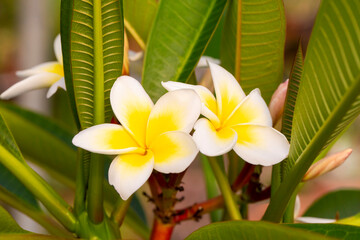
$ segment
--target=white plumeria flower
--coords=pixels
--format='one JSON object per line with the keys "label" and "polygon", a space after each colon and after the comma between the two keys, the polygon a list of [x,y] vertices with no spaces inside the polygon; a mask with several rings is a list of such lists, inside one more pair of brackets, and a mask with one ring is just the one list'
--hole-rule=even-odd
{"label": "white plumeria flower", "polygon": [[66,90],[64,78],[63,65],[63,61],[62,56],[60,35],[58,35],[54,41],[54,49],[57,61],[46,62],[29,69],[21,71],[15,73],[20,77],[26,77],[25,79],[15,84],[8,89],[0,95],[0,99],[7,100],[29,91],[37,89],[45,88],[49,88],[47,94],[47,98],[49,98],[56,92],[59,87]]}
{"label": "white plumeria flower", "polygon": [[112,162],[109,169],[109,183],[113,185],[123,199],[127,199],[145,183],[154,169],[163,173],[179,173],[185,170],[195,158],[198,152],[196,145],[189,133],[200,114],[201,108],[201,102],[195,91],[186,89],[167,93],[160,98],[155,105],[137,80],[128,76],[121,76],[113,85],[110,95],[111,106],[115,115],[122,125],[112,124],[103,124],[94,126],[80,132],[73,139],[73,144],[79,147],[95,153],[114,155],[118,155]]}
{"label": "white plumeria flower", "polygon": [[262,98],[259,89],[255,89],[246,97],[244,93],[237,81],[231,74],[221,67],[210,62],[209,65],[214,85],[216,97],[205,87],[175,82],[162,82],[163,86],[169,91],[180,89],[192,89],[197,92],[202,102],[202,109],[201,114],[206,117],[198,120],[194,127],[195,131],[193,137],[201,153],[208,156],[216,156],[224,154],[228,152],[232,149],[243,159],[251,164],[267,166],[276,164],[288,156],[289,148],[289,143],[283,134],[272,128],[272,119],[265,102]]}

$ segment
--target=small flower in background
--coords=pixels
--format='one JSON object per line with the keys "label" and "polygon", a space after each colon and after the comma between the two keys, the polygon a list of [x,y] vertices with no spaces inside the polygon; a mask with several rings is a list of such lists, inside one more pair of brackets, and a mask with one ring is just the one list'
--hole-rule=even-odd
{"label": "small flower in background", "polygon": [[56,92],[59,87],[66,90],[64,78],[63,65],[63,61],[62,56],[60,35],[58,35],[54,41],[54,49],[57,61],[46,62],[29,69],[21,71],[15,73],[20,77],[26,77],[25,79],[15,84],[8,89],[0,95],[0,99],[8,100],[26,92],[37,89],[45,88],[49,88],[47,94],[47,98],[49,98]]}
{"label": "small flower in background", "polygon": [[110,124],[102,124],[91,127],[78,133],[73,139],[73,144],[89,151],[96,153],[112,155],[119,155],[112,161],[109,171],[109,181],[115,188],[124,200],[128,199],[131,195],[145,183],[154,169],[163,173],[178,173],[183,171],[191,164],[198,152],[196,145],[189,133],[200,114],[201,108],[201,102],[197,94],[192,90],[180,90],[167,93],[160,98],[155,105],[137,80],[128,76],[121,76],[113,85],[110,96],[111,105],[115,115],[122,125]]}
{"label": "small flower in background", "polygon": [[201,153],[210,156],[216,156],[224,154],[228,152],[232,149],[243,159],[251,164],[267,166],[275,164],[287,157],[289,150],[289,143],[283,134],[272,128],[272,119],[269,110],[258,89],[253,90],[247,97],[236,80],[231,74],[221,67],[215,64],[209,63],[211,73],[215,90],[216,97],[206,88],[202,86],[197,86],[175,82],[162,82],[163,86],[169,91],[180,89],[192,89],[197,92],[202,102],[202,109],[201,114],[206,117],[198,120],[195,124],[193,137]]}

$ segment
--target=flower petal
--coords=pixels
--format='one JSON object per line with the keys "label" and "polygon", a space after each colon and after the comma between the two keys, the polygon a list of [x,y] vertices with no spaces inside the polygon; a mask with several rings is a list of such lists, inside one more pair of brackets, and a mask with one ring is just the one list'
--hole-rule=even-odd
{"label": "flower petal", "polygon": [[0,95],[0,99],[2,99],[7,100],[22,94],[28,91],[44,88],[50,87],[50,86],[61,78],[61,76],[57,74],[51,73],[41,73],[33,76],[31,76],[15,84],[8,89]]}
{"label": "flower petal", "polygon": [[273,165],[283,160],[288,156],[289,148],[289,144],[285,136],[276,130],[270,127],[266,126],[254,125],[246,124],[242,124],[231,127],[238,133],[238,138],[234,148],[234,151],[245,161],[255,165],[259,165],[268,166]]}
{"label": "flower petal", "polygon": [[232,112],[245,97],[245,93],[244,93],[236,79],[227,71],[223,68],[215,64],[209,62],[209,65],[214,85],[216,96],[218,108],[218,115],[221,122],[225,121]]}
{"label": "flower petal", "polygon": [[158,171],[164,173],[179,173],[185,170],[192,162],[195,158],[199,150],[198,150],[194,141],[190,135],[186,133],[178,131],[173,131],[171,132],[167,132],[160,135],[153,141],[149,147],[154,154],[154,161],[155,159],[154,168]]}
{"label": "flower petal", "polygon": [[147,94],[139,82],[135,79],[131,77],[127,76],[120,76],[115,82],[111,90],[110,97],[111,105],[114,112],[117,118],[125,128],[129,131],[140,146],[144,147],[145,145],[146,128],[148,120],[151,110],[153,107],[153,102]]}
{"label": "flower petal", "polygon": [[208,156],[218,156],[224,154],[228,152],[233,148],[235,144],[237,139],[237,135],[235,131],[230,128],[225,128],[217,131],[212,123],[204,118],[200,118],[196,123],[194,127],[195,131],[193,135],[194,140],[198,147],[201,153]]}
{"label": "flower petal", "polygon": [[316,223],[323,224],[332,223],[336,222],[336,219],[316,218],[318,217],[297,217],[295,220],[302,223]]}
{"label": "flower petal", "polygon": [[58,63],[63,64],[62,50],[61,45],[61,39],[60,34],[58,34],[54,41],[54,50]]}
{"label": "flower petal", "polygon": [[110,185],[113,185],[116,190],[120,195],[123,200],[126,200],[145,183],[151,174],[153,170],[154,162],[154,157],[152,152],[148,151],[146,155],[138,154],[126,154],[120,155],[113,160],[110,166],[108,176]]}
{"label": "flower petal", "polygon": [[183,90],[178,90],[167,93],[160,98],[155,105],[150,114],[146,134],[146,139],[147,147],[159,135],[165,132],[172,131],[182,131],[188,133],[191,131],[194,125],[200,114],[201,108],[201,102],[199,96],[193,90],[187,89],[181,89]]}
{"label": "flower petal", "polygon": [[22,77],[28,77],[37,74],[43,73],[45,72],[52,73],[60,75],[60,77],[63,77],[64,75],[63,70],[63,66],[57,62],[55,61],[51,61],[53,62],[46,62],[33,67],[29,69],[18,71],[16,73],[17,76]]}
{"label": "flower petal", "polygon": [[74,137],[72,141],[75,146],[82,148],[91,152],[102,154],[107,154],[111,155],[123,153],[135,152],[139,152],[143,153],[144,149],[140,148],[135,141],[121,125],[113,124],[100,124],[86,129],[80,132]]}
{"label": "flower petal", "polygon": [[220,64],[220,60],[212,57],[206,56],[202,56],[199,61],[196,67],[198,68],[207,67],[208,67],[208,62],[214,63],[216,64]]}
{"label": "flower petal", "polygon": [[66,88],[65,81],[64,77],[62,78],[53,84],[52,84],[47,93],[47,96],[45,97],[49,98],[56,93],[57,89],[60,88],[64,89],[66,92]]}
{"label": "flower petal", "polygon": [[217,116],[216,117],[217,111],[217,103],[215,98],[211,92],[210,90],[203,86],[199,85],[194,85],[177,82],[171,81],[167,81],[169,82],[162,82],[162,86],[169,91],[172,91],[182,89],[193,89],[199,96],[202,103],[201,115],[202,114],[203,115],[212,121],[214,125],[219,126],[220,122]]}
{"label": "flower petal", "polygon": [[255,89],[240,103],[226,121],[225,121],[223,126],[231,126],[241,124],[257,124],[272,127],[272,120],[271,115],[267,106],[265,102],[261,96],[259,89]]}

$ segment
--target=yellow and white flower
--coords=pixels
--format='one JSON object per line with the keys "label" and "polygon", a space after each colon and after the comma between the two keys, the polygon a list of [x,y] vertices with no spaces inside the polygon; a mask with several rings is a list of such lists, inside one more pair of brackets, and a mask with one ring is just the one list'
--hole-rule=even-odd
{"label": "yellow and white flower", "polygon": [[64,78],[63,65],[60,36],[59,34],[54,41],[54,49],[57,61],[46,62],[29,69],[21,71],[17,71],[16,74],[20,77],[26,77],[25,79],[15,84],[8,89],[0,95],[0,99],[8,100],[19,95],[32,90],[44,88],[49,88],[47,94],[47,98],[51,97],[55,93],[59,87],[66,90]]}
{"label": "yellow and white flower", "polygon": [[103,124],[91,127],[78,133],[73,139],[73,144],[89,151],[102,154],[118,155],[112,162],[109,169],[109,181],[115,188],[124,200],[128,198],[145,183],[154,169],[163,173],[178,173],[184,171],[196,157],[198,150],[195,143],[189,134],[200,114],[201,108],[201,102],[195,91],[187,89],[167,93],[160,98],[155,105],[137,80],[128,76],[121,76],[113,85],[110,95],[111,106],[115,115],[122,125],[110,124]]}
{"label": "yellow and white flower", "polygon": [[267,166],[275,164],[287,157],[289,150],[289,144],[284,135],[272,128],[272,119],[266,104],[262,98],[259,89],[255,89],[247,97],[236,80],[231,74],[221,67],[213,63],[209,63],[211,73],[215,90],[216,98],[208,89],[204,87],[175,82],[162,82],[163,86],[169,91],[181,89],[192,89],[196,91],[202,102],[202,107],[201,114],[206,117],[198,120],[195,124],[193,137],[201,153],[208,156],[216,156],[224,154],[233,149],[240,157],[251,164]]}

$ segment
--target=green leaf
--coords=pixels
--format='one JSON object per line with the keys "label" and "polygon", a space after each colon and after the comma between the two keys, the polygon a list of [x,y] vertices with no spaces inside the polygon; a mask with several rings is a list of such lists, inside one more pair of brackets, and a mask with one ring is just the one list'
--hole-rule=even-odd
{"label": "green leaf", "polygon": [[[11,173],[1,162],[0,164],[0,185],[8,191],[16,196],[31,206],[39,210],[40,209],[38,203],[35,198],[33,194]],[[1,145],[20,162],[25,163],[20,151],[15,143],[14,139],[7,126],[1,114],[0,115],[0,145]]]}
{"label": "green leaf", "polygon": [[0,240],[64,240],[75,239],[73,238],[65,238],[52,236],[48,235],[34,234],[3,234],[5,235],[0,235]]}
{"label": "green leaf", "polygon": [[1,206],[0,207],[0,234],[9,233],[27,233],[27,231],[23,230],[16,222],[8,212]]}
{"label": "green leaf", "polygon": [[124,3],[124,23],[125,27],[128,31],[134,38],[142,49],[145,49],[148,37],[153,21],[155,17],[158,4],[156,0],[124,0],[123,5]]}
{"label": "green leaf", "polygon": [[156,100],[167,91],[161,86],[161,81],[175,81],[186,82],[190,76],[210,39],[220,19],[227,0],[188,0],[186,1],[160,1],[156,17],[149,37],[145,56],[142,82],[145,89],[153,100]]}
{"label": "green leaf", "polygon": [[120,76],[122,72],[123,51],[124,37],[122,5],[122,1],[118,0],[105,0],[101,1],[93,0],[71,0],[67,1],[62,1],[61,20],[61,31],[64,61],[64,68],[67,91],[71,99],[72,105],[75,105],[80,123],[82,129],[105,122],[109,122],[113,116],[109,98],[111,88],[116,78]]}
{"label": "green leaf", "polygon": [[294,190],[318,154],[342,132],[360,113],[360,18],[357,17],[360,10],[360,2],[356,0],[342,0],[336,1],[324,0],[320,8],[308,47],[294,113],[289,160],[291,164],[296,162],[292,170],[285,174],[285,179],[272,199],[263,220],[279,221],[287,204]]}
{"label": "green leaf", "polygon": [[268,102],[281,81],[282,81],[284,56],[285,30],[286,24],[283,4],[281,0],[270,0],[266,1],[260,0],[246,0],[240,1],[234,0],[230,2],[225,19],[220,55],[222,65],[236,77],[246,94],[256,88],[260,88],[263,98]]}
{"label": "green leaf", "polygon": [[24,155],[28,157],[31,161],[45,169],[54,177],[69,185],[73,184],[73,179],[75,179],[76,167],[76,148],[71,142],[73,134],[60,127],[55,121],[33,112],[26,110],[14,105],[0,102],[0,110],[8,124],[20,149]]}
{"label": "green leaf", "polygon": [[284,110],[282,124],[282,128],[281,130],[288,140],[290,143],[291,137],[291,133],[293,117],[294,110],[297,96],[299,88],[301,77],[303,69],[303,55],[302,51],[301,42],[299,42],[298,50],[297,51],[292,68],[290,73],[287,93],[285,102],[284,106]]}
{"label": "green leaf", "polygon": [[306,230],[324,235],[330,237],[346,240],[351,240],[360,239],[360,227],[350,226],[351,225],[333,224],[288,224],[287,226]]}
{"label": "green leaf", "polygon": [[332,239],[321,235],[301,230],[293,229],[287,226],[263,222],[237,221],[232,221],[230,222],[226,222],[214,223],[201,228],[188,236],[185,240],[203,240],[207,239],[216,240],[220,240],[224,239],[229,240],[235,239],[250,240],[263,240],[284,239],[301,240],[310,239],[308,240],[317,239]]}
{"label": "green leaf", "polygon": [[360,212],[360,190],[341,190],[332,192],[325,195],[320,198],[313,203],[307,210],[304,214],[304,216],[309,216],[314,217],[334,219],[338,217],[341,219],[345,218],[350,217],[359,212]]}

